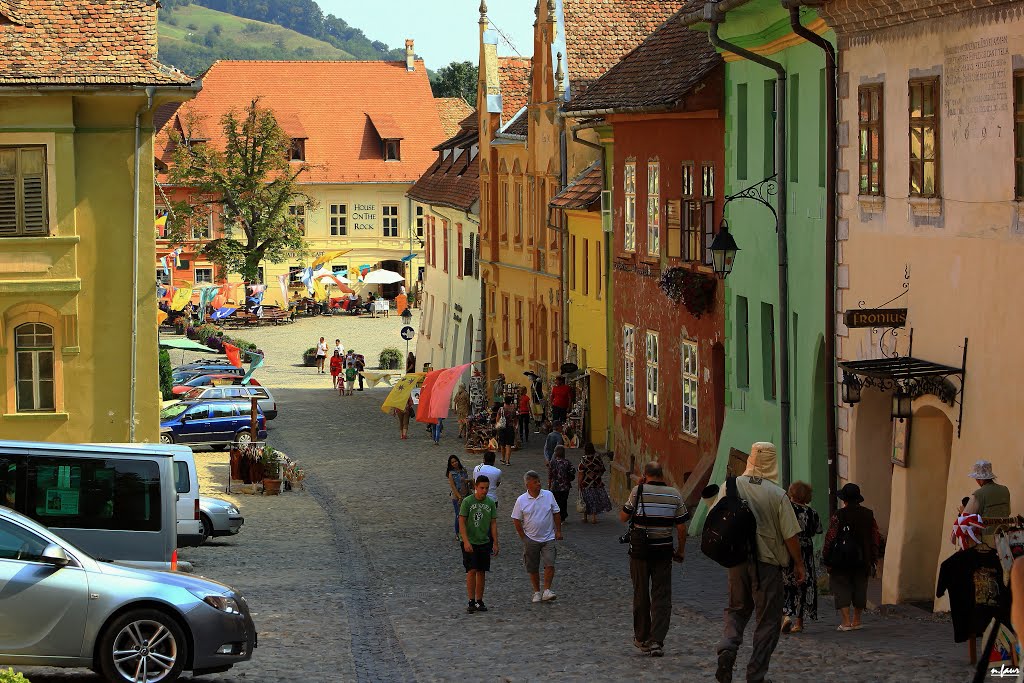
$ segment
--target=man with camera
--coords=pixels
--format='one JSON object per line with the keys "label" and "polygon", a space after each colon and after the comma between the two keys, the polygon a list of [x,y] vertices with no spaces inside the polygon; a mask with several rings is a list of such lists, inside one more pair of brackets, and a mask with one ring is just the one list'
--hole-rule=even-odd
{"label": "man with camera", "polygon": [[[669,627],[672,602],[671,597],[672,561],[682,562],[685,554],[685,542],[690,514],[684,503],[678,490],[665,484],[662,466],[656,460],[645,464],[643,475],[620,512],[620,520],[629,523],[629,530],[620,538],[620,542],[629,544],[630,572],[634,590],[633,607],[634,645],[654,657],[663,656],[663,643]],[[673,526],[678,540],[678,549],[673,549]]]}

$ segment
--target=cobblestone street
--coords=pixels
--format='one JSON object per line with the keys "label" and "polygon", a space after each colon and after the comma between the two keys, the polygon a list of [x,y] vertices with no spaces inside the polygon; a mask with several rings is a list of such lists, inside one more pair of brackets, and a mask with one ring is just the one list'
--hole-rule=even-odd
{"label": "cobblestone street", "polygon": [[[276,497],[234,496],[247,520],[241,534],[180,553],[202,574],[228,583],[247,594],[261,638],[253,660],[226,673],[201,679],[236,682],[306,681],[675,681],[714,681],[715,646],[722,628],[721,611],[725,603],[725,571],[702,556],[696,539],[689,540],[686,563],[674,569],[674,613],[663,660],[642,657],[631,643],[630,587],[626,554],[616,540],[622,529],[613,512],[585,528],[572,510],[559,548],[555,603],[533,604],[518,540],[508,516],[526,470],[543,465],[538,434],[525,451],[515,453],[499,492],[501,554],[494,561],[485,592],[489,613],[466,615],[462,560],[452,533],[452,510],[443,473],[448,454],[464,455],[451,419],[438,448],[433,446],[420,425],[413,426],[407,442],[399,441],[396,421],[378,409],[388,390],[382,386],[344,399],[331,391],[329,377],[298,366],[300,354],[322,335],[356,347],[373,366],[382,346],[404,347],[398,335],[402,320],[301,320],[293,325],[241,333],[267,350],[268,362],[259,379],[274,392],[281,414],[272,424],[270,443],[299,461],[308,473],[306,490]],[[836,633],[838,618],[826,596],[820,606],[821,618],[800,635],[783,636],[769,675],[776,681],[944,681],[969,681],[966,646],[952,644],[952,626],[921,612],[921,617],[866,615],[864,631]],[[225,498],[226,454],[197,452],[205,494]],[[31,681],[99,680],[85,673],[27,669]],[[738,659],[736,681],[742,681],[752,627],[748,627],[747,642]]]}

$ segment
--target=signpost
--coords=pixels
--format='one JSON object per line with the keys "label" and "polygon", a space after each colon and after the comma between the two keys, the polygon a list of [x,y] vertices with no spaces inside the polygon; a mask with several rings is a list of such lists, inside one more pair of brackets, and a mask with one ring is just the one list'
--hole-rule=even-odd
{"label": "signpost", "polygon": [[[415,331],[413,327],[409,325],[405,325],[402,329],[400,334],[402,338],[406,341],[407,349],[406,359],[408,359],[409,351],[409,345],[411,341],[415,335]],[[406,317],[403,313],[403,319]]]}

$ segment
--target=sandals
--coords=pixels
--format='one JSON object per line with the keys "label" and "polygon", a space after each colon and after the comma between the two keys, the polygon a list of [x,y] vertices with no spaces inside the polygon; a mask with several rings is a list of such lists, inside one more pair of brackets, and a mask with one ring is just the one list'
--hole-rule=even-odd
{"label": "sandals", "polygon": [[837,630],[841,632],[845,632],[852,631],[856,629],[857,628],[851,625],[850,626],[841,624],[837,627]]}

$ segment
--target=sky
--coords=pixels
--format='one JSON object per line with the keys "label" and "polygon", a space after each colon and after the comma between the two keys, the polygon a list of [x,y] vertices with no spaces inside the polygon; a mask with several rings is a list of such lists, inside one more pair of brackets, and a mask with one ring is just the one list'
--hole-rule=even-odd
{"label": "sky", "polygon": [[[350,25],[361,29],[370,39],[385,42],[390,48],[403,48],[406,37],[415,39],[415,52],[424,59],[427,67],[436,70],[454,61],[471,61],[474,65],[478,62],[479,48],[479,0],[316,0],[326,14],[333,14],[343,19]],[[514,45],[515,49],[503,40],[499,45],[499,54],[510,56],[517,54],[527,57],[532,55],[535,0],[487,0],[488,14],[492,27],[500,30]]]}

